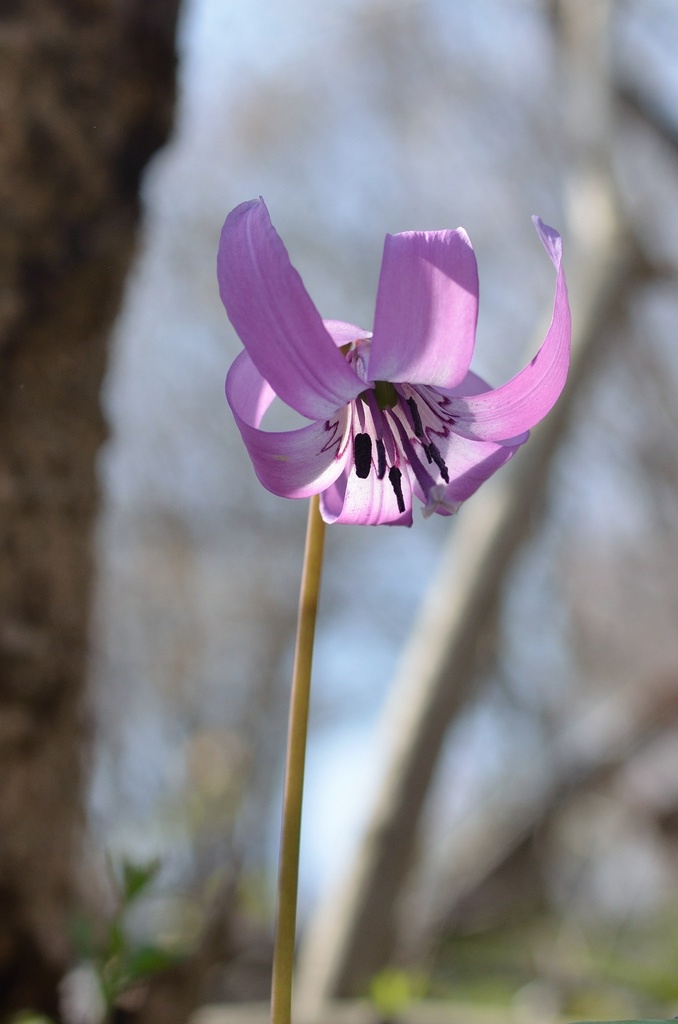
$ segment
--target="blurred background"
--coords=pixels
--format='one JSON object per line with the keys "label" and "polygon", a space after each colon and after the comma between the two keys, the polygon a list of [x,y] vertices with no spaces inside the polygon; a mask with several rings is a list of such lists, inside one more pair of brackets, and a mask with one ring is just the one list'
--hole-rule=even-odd
{"label": "blurred background", "polygon": [[153,998],[179,1021],[199,1004],[267,999],[288,690],[306,509],[260,488],[223,396],[223,379],[240,346],[218,299],[214,261],[221,224],[232,206],[261,194],[321,315],[370,327],[385,233],[465,226],[480,262],[480,318],[474,368],[496,387],[536,353],[552,311],[554,276],[530,221],[535,212],[562,232],[575,331],[573,371],[564,402],[511,464],[452,520],[416,516],[412,530],[335,527],[329,530],[317,642],[302,857],[299,999],[312,1008],[338,996],[368,995],[385,1015],[417,996],[501,1009],[543,1023],[566,1016],[653,1016],[678,1014],[678,353],[678,9],[668,0],[287,0],[157,0],[149,4],[41,1],[0,11],[4,191],[0,440],[4,566],[0,572],[0,754],[3,766],[0,854],[0,1006],[57,1013],[58,978],[88,955],[72,924],[85,919],[95,935],[112,904],[116,866],[160,858],[160,869],[129,921],[133,941],[181,953],[184,965],[160,973],[125,1012],[153,1020]]}

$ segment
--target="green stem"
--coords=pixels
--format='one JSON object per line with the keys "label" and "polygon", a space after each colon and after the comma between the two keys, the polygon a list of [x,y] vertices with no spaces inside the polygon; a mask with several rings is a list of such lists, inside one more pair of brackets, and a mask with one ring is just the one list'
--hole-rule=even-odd
{"label": "green stem", "polygon": [[316,495],[310,500],[304,561],[300,595],[288,732],[287,759],[284,791],[273,968],[271,1010],[271,1024],[290,1024],[295,945],[302,799],[313,646],[321,576],[325,525],[319,513],[319,500]]}

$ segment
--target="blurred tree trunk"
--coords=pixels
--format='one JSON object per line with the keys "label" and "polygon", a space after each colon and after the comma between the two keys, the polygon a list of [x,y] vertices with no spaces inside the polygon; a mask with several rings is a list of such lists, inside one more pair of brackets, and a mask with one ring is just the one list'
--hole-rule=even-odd
{"label": "blurred tree trunk", "polygon": [[168,135],[174,99],[174,35],[179,0],[0,0],[0,615],[0,1015],[23,1005],[55,1013],[56,985],[69,957],[68,927],[75,891],[75,867],[83,830],[82,799],[87,731],[83,712],[91,571],[91,541],[97,508],[96,456],[106,430],[98,403],[108,337],[133,249],[138,213],[138,187],[143,166]]}

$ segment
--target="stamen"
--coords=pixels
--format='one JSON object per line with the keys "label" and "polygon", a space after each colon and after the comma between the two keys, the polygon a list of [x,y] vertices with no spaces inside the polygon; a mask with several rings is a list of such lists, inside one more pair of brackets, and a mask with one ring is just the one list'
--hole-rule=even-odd
{"label": "stamen", "polygon": [[359,401],[354,406],[360,428],[360,432],[365,432],[366,426],[366,407],[364,403]]}
{"label": "stamen", "polygon": [[357,433],[354,438],[354,459],[357,476],[362,479],[366,479],[369,475],[371,466],[372,441],[370,435],[366,433]]}
{"label": "stamen", "polygon": [[384,478],[386,471],[386,454],[384,442],[380,437],[376,442],[377,452],[377,475],[379,480]]}
{"label": "stamen", "polygon": [[401,483],[402,473],[398,467],[393,466],[389,471],[388,476],[395,495],[397,500],[398,511],[401,513],[405,513],[405,505]]}
{"label": "stamen", "polygon": [[424,439],[424,432],[421,417],[416,402],[412,397],[408,397],[406,402],[411,411],[415,436],[420,439]]}
{"label": "stamen", "polygon": [[408,435],[407,429],[397,416],[392,416],[392,420],[398,432],[400,443],[400,448],[415,475],[417,481],[424,495],[427,495],[436,482],[426,469],[423,464],[414,448],[414,446]]}
{"label": "stamen", "polygon": [[449,484],[449,473],[446,465],[437,446],[432,441],[428,445],[424,446],[426,452],[429,457],[429,461],[433,460],[438,468],[444,481]]}
{"label": "stamen", "polygon": [[456,423],[456,417],[451,416],[447,411],[446,407],[450,404],[447,397],[434,392],[430,388],[423,386],[418,386],[416,392],[418,397],[428,411],[433,414],[442,427],[445,434],[448,432],[448,427]]}
{"label": "stamen", "polygon": [[374,391],[367,391],[367,404],[372,416],[375,428],[376,435],[383,441],[386,453],[387,460],[392,464],[398,463],[397,450],[398,446],[391,427],[387,418],[387,414],[379,408]]}

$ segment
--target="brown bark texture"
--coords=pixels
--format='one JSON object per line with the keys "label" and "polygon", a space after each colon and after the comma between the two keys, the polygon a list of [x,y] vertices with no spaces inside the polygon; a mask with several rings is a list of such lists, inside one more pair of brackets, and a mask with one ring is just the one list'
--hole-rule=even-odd
{"label": "brown bark texture", "polygon": [[77,884],[77,859],[83,834],[82,797],[86,771],[85,691],[89,600],[92,571],[91,541],[97,508],[96,456],[106,431],[98,402],[109,333],[132,254],[139,210],[137,189],[144,164],[167,137],[173,108],[175,64],[174,35],[179,0],[0,0],[0,1017],[22,1007],[56,1013],[56,986],[71,954],[69,932]]}

